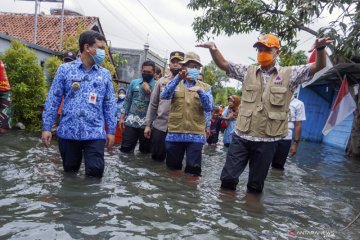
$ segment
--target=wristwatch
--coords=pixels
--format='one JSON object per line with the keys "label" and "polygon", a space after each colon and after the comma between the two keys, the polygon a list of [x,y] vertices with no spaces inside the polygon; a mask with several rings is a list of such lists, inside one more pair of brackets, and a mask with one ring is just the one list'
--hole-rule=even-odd
{"label": "wristwatch", "polygon": [[294,140],[293,142],[297,144],[298,144],[300,140]]}

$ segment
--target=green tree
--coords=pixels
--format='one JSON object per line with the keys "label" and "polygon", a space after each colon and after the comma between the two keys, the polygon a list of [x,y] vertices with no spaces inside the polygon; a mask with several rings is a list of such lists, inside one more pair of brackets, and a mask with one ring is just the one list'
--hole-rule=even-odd
{"label": "green tree", "polygon": [[216,105],[221,105],[219,104],[226,106],[228,105],[228,100],[229,96],[236,95],[240,97],[241,97],[241,90],[239,90],[233,87],[224,87],[220,90],[222,91],[217,91],[215,96],[214,101]]}
{"label": "green tree", "polygon": [[55,76],[57,70],[59,66],[62,62],[57,56],[53,56],[47,59],[46,60],[44,64],[44,69],[47,75],[47,85],[49,89]]}
{"label": "green tree", "polygon": [[280,53],[280,57],[279,62],[280,66],[289,66],[306,64],[308,62],[308,58],[306,54],[305,55],[305,51],[301,50],[293,53]]}
{"label": "green tree", "polygon": [[[193,28],[197,36],[198,40],[211,37],[207,34],[219,35],[224,33],[229,36],[238,33],[248,33],[255,30],[264,33],[275,33],[283,40],[282,51],[286,52],[294,49],[297,45],[296,35],[300,30],[305,31],[315,36],[327,36],[335,39],[333,49],[335,56],[351,59],[351,58],[360,54],[360,36],[359,32],[360,18],[360,2],[357,0],[305,0],[298,1],[294,0],[277,0],[273,1],[253,0],[191,0],[187,7],[194,10],[202,10],[203,15],[194,19]],[[327,26],[317,31],[306,26],[318,20],[336,12],[341,12],[335,21],[330,22]]]}
{"label": "green tree", "polygon": [[4,61],[7,66],[7,73],[12,89],[12,99],[14,114],[14,122],[20,122],[24,123],[27,129],[31,131],[40,130],[41,122],[41,114],[40,107],[44,103],[46,94],[46,86],[45,77],[39,64],[36,54],[21,43],[13,40],[9,49],[7,49],[4,55]]}
{"label": "green tree", "polygon": [[240,91],[233,87],[224,87],[223,85],[229,81],[229,79],[225,72],[219,68],[217,66],[214,62],[215,61],[211,61],[209,64],[203,67],[202,73],[204,77],[204,82],[210,85],[213,88],[211,88],[214,99],[215,104],[220,105],[218,104],[227,105],[228,101],[228,97],[232,95],[236,95],[241,96],[241,91]]}
{"label": "green tree", "polygon": [[[297,43],[296,36],[299,31],[305,31],[317,37],[321,37],[325,36],[334,39],[334,43],[329,46],[333,53],[332,58],[335,63],[350,61],[355,57],[360,55],[360,0],[277,0],[273,1],[253,0],[190,0],[188,7],[194,10],[202,10],[203,15],[194,19],[193,28],[199,40],[212,37],[207,34],[219,35],[224,33],[229,36],[238,33],[248,33],[252,31],[258,31],[262,33],[275,33],[282,39],[282,52],[290,52],[297,47]],[[349,147],[347,153],[355,156],[360,159],[360,124],[354,125],[359,121],[354,121]],[[326,19],[326,16],[337,14],[335,13],[340,12],[337,16],[336,20],[329,22],[327,26],[316,31],[307,26],[320,19]],[[355,116],[360,116],[360,101],[358,101],[358,105]]]}

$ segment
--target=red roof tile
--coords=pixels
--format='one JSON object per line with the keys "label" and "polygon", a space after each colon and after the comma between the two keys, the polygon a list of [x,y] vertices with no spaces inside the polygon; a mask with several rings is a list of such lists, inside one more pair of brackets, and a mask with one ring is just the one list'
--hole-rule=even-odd
{"label": "red roof tile", "polygon": [[[34,14],[28,14],[8,13],[0,12],[0,32],[8,35],[28,42],[33,43],[34,33]],[[40,46],[51,50],[61,52],[60,45],[61,19],[61,15],[38,15],[37,24],[37,34],[36,38],[37,40],[36,44]],[[99,20],[97,17],[77,16],[64,15],[64,36],[68,36],[75,35],[80,28],[81,27],[85,27],[85,29],[91,29],[95,24],[99,24]]]}

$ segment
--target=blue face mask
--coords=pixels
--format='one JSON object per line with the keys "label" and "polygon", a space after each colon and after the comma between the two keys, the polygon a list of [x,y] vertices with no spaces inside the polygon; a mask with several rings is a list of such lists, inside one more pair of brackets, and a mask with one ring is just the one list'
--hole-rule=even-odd
{"label": "blue face mask", "polygon": [[97,48],[96,50],[96,54],[93,56],[91,55],[93,59],[95,64],[100,64],[104,61],[105,57],[105,50]]}
{"label": "blue face mask", "polygon": [[187,68],[187,76],[193,80],[193,81],[197,80],[198,77],[200,73],[200,70],[196,68]]}

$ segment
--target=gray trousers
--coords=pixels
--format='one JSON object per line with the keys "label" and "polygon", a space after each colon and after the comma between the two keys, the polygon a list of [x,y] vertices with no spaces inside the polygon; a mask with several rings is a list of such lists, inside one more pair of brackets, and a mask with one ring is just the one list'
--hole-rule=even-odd
{"label": "gray trousers", "polygon": [[222,171],[220,179],[222,180],[221,188],[232,190],[236,190],[236,186],[239,181],[239,177],[242,173],[249,162],[249,174],[247,186],[247,193],[261,193],[263,189],[265,180],[270,166],[276,150],[277,142],[258,142],[246,140],[241,138],[235,134],[233,134],[231,143],[228,150],[225,164]]}

